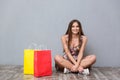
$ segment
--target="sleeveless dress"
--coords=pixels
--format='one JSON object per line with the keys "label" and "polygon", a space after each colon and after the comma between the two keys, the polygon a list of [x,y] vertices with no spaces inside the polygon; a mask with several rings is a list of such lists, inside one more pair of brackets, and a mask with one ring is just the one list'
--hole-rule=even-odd
{"label": "sleeveless dress", "polygon": [[[81,46],[81,44],[79,44],[79,45],[74,47],[70,47],[69,50],[74,59],[77,60],[78,54],[79,54],[79,50]],[[65,69],[63,67],[59,67],[55,62],[55,67],[57,71],[63,71]],[[63,58],[70,61],[72,64],[72,62],[68,57],[66,53],[64,53]]]}
{"label": "sleeveless dress", "polygon": [[[70,49],[69,49],[71,54],[76,61],[77,59],[77,55],[78,57],[80,46],[82,45],[79,45],[74,47],[70,47]],[[65,59],[69,60],[70,62],[70,60],[67,55],[68,54],[64,54],[63,57]]]}

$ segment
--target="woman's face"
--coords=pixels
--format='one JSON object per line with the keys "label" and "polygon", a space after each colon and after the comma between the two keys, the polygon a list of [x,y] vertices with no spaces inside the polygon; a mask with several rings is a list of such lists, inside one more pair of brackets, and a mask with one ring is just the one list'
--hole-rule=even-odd
{"label": "woman's face", "polygon": [[77,22],[74,22],[72,26],[72,30],[71,28],[73,34],[78,34],[79,30],[79,26]]}

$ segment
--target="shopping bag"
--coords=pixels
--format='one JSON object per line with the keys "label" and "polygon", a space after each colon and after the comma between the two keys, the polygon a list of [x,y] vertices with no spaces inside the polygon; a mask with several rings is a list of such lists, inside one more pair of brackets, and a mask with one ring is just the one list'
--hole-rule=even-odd
{"label": "shopping bag", "polygon": [[34,75],[35,77],[46,76],[52,75],[52,67],[51,54],[51,50],[35,50],[34,53]]}
{"label": "shopping bag", "polygon": [[24,74],[33,74],[34,72],[34,50],[32,49],[25,49],[24,52]]}

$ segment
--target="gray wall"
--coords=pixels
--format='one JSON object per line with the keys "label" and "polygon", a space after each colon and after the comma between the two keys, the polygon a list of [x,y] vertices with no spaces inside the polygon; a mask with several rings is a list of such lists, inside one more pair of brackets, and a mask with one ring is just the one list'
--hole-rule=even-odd
{"label": "gray wall", "polygon": [[[61,36],[64,34],[67,28],[68,23],[73,19],[77,19],[81,21],[83,28],[84,32],[88,38],[88,42],[85,53],[91,54],[95,54],[97,57],[97,61],[95,65],[93,66],[113,66],[117,67],[120,66],[120,60],[119,62],[120,54],[120,38],[119,36],[120,32],[117,30],[120,30],[120,0],[0,0],[0,64],[2,64],[23,65],[23,52],[25,48],[28,48],[31,43],[34,43],[47,45],[48,48],[52,50],[52,57],[54,57],[56,53],[62,54]],[[53,67],[54,65],[54,60],[53,62]]]}

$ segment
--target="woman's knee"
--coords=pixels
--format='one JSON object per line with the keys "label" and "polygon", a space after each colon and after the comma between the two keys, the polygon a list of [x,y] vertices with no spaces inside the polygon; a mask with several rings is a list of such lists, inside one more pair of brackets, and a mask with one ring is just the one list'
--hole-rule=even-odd
{"label": "woman's knee", "polygon": [[59,55],[55,55],[54,60],[59,63],[62,62],[62,57]]}
{"label": "woman's knee", "polygon": [[96,56],[95,55],[91,55],[91,59],[93,63],[96,61]]}

